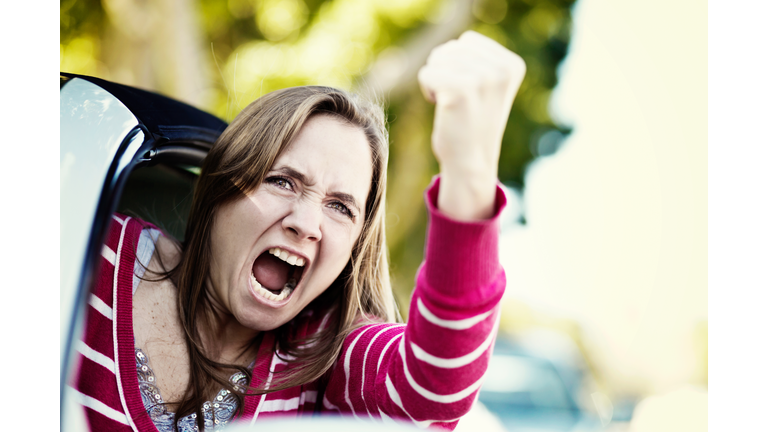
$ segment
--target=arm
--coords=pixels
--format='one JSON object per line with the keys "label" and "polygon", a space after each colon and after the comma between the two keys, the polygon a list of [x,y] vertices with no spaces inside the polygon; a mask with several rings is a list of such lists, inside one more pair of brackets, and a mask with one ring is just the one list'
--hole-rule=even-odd
{"label": "arm", "polygon": [[433,151],[440,165],[441,187],[438,202],[439,209],[450,217],[460,220],[474,220],[487,218],[492,215],[501,141],[513,101],[525,74],[525,64],[521,58],[490,39],[473,32],[466,32],[457,40],[449,42],[434,49],[428,59],[427,64],[419,71],[419,81],[425,97],[436,105],[432,142]]}
{"label": "arm", "polygon": [[426,199],[430,217],[424,263],[418,273],[407,326],[388,324],[366,326],[353,332],[345,342],[340,360],[334,371],[323,402],[325,407],[351,413],[358,417],[410,419],[422,427],[432,425],[452,429],[474,402],[489,360],[498,322],[498,305],[506,282],[498,258],[498,216],[505,203],[504,194],[497,185],[496,176],[501,139],[514,96],[522,80],[526,66],[519,57],[479,34],[468,32],[459,38],[435,49],[418,77],[426,98],[436,104],[435,124],[432,136],[433,151],[440,164],[441,175],[428,190]]}
{"label": "arm", "polygon": [[505,203],[503,192],[497,188],[494,217],[487,220],[468,222],[454,220],[436,209],[441,182],[438,178],[427,191],[426,197],[430,218],[426,247],[425,261],[418,273],[407,326],[396,324],[369,325],[355,331],[346,339],[340,359],[332,374],[323,403],[324,408],[353,414],[359,418],[373,418],[410,420],[421,426],[455,427],[457,419],[467,412],[476,398],[483,374],[487,367],[498,322],[498,304],[505,286],[504,274],[498,262],[498,216]]}

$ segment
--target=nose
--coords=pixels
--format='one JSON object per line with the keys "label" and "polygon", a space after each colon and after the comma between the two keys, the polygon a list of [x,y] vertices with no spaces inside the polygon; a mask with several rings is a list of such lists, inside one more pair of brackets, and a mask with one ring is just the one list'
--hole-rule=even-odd
{"label": "nose", "polygon": [[322,215],[322,208],[318,203],[314,203],[309,200],[297,200],[293,205],[290,213],[283,218],[282,223],[283,229],[287,231],[297,240],[319,241],[322,237],[321,229]]}

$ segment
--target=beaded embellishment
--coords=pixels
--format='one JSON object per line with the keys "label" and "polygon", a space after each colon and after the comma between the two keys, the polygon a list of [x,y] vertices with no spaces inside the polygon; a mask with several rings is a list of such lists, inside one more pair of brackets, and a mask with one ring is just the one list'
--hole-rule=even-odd
{"label": "beaded embellishment", "polygon": [[[173,432],[173,424],[175,420],[175,414],[168,411],[159,390],[155,384],[156,379],[152,370],[148,364],[148,358],[141,349],[135,348],[136,365],[140,392],[144,407],[157,428],[159,432]],[[232,419],[237,408],[237,398],[225,389],[218,392],[213,401],[206,401],[201,408],[204,416],[205,430],[220,430]],[[192,413],[178,420],[177,424],[179,432],[191,432],[198,431],[196,413]],[[235,385],[236,390],[247,387],[247,379],[246,375],[238,371],[230,377],[230,382]]]}

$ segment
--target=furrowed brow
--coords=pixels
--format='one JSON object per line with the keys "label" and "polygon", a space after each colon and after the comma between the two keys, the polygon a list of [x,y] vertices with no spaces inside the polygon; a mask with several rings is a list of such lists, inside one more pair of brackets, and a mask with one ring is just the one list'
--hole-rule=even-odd
{"label": "furrowed brow", "polygon": [[307,176],[300,172],[290,167],[285,166],[275,169],[275,171],[296,179],[302,183],[310,186],[314,184],[314,182],[310,182]]}
{"label": "furrowed brow", "polygon": [[360,214],[360,209],[356,201],[352,195],[346,193],[340,192],[332,192],[328,195],[335,198],[352,207],[356,210],[357,214]]}
{"label": "furrowed brow", "polygon": [[[307,176],[291,167],[285,166],[274,169],[275,171],[294,178],[304,184],[311,186],[315,183],[311,182]],[[361,211],[356,199],[350,194],[342,192],[330,192],[328,195],[337,199],[354,208],[358,215]]]}

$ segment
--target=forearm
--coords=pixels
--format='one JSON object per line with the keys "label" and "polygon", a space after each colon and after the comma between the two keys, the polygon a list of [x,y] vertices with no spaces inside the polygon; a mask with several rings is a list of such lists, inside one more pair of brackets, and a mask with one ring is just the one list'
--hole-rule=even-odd
{"label": "forearm", "polygon": [[504,290],[505,278],[498,260],[498,216],[506,202],[500,188],[495,189],[492,217],[482,221],[464,222],[453,219],[437,209],[437,199],[442,183],[438,177],[428,190],[425,196],[430,217],[425,262],[418,274],[407,326],[392,324],[374,324],[357,330],[348,337],[326,393],[325,409],[354,413],[358,417],[386,417],[412,420],[423,426],[429,425],[452,429],[457,419],[469,410],[479,389],[480,381],[487,367],[498,322],[500,300]]}
{"label": "forearm", "polygon": [[505,203],[504,193],[495,186],[490,218],[469,222],[455,220],[436,207],[443,184],[439,177],[428,190],[425,196],[430,217],[425,253],[425,261],[417,276],[417,284],[411,303],[408,323],[402,341],[391,355],[388,376],[390,387],[388,393],[396,392],[402,403],[401,408],[416,420],[436,420],[449,423],[466,413],[474,401],[489,360],[498,325],[499,303],[505,287],[505,277],[498,259],[498,216]]}

